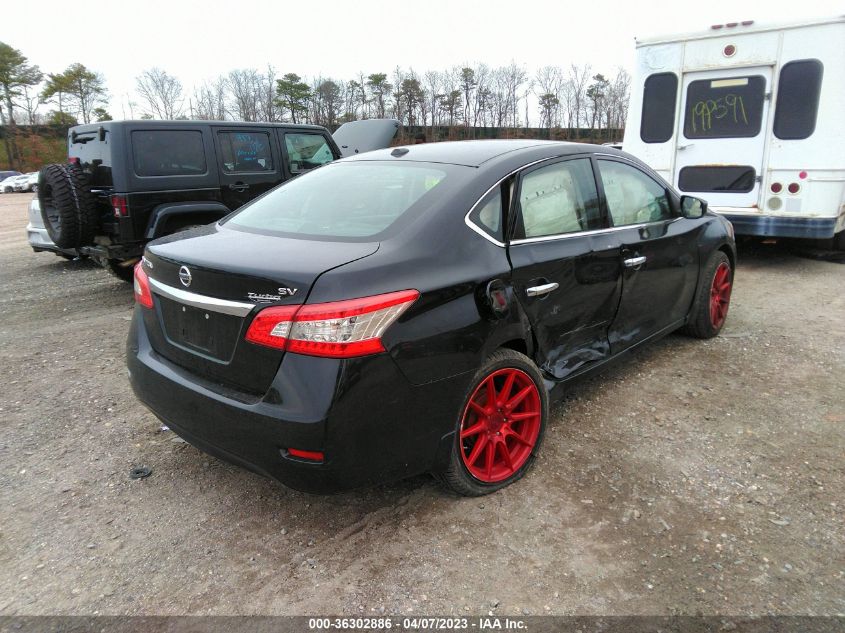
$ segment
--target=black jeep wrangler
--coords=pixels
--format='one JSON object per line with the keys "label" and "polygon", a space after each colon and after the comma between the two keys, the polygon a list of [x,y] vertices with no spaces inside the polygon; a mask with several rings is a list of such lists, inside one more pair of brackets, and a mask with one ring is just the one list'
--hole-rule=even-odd
{"label": "black jeep wrangler", "polygon": [[[149,240],[217,220],[285,180],[348,154],[386,146],[383,133],[373,133],[375,121],[357,123],[369,124],[369,128],[357,127],[357,137],[347,135],[348,143],[360,142],[362,128],[371,138],[371,146],[342,144],[343,152],[327,129],[317,126],[274,123],[244,123],[201,121],[113,121],[70,128],[68,138],[68,163],[47,165],[39,171],[38,196],[44,227],[58,250],[91,257],[126,281],[132,280],[133,268]],[[381,120],[382,129],[389,127],[392,138],[399,122]]]}

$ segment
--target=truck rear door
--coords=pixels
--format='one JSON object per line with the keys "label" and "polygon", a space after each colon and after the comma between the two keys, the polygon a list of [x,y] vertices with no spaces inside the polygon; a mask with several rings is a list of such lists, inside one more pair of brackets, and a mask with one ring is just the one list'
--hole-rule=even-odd
{"label": "truck rear door", "polygon": [[766,135],[768,128],[772,71],[770,65],[689,73],[683,75],[681,113],[679,120],[678,143],[674,171],[674,185],[683,193],[701,197],[715,207],[752,207],[758,205]]}

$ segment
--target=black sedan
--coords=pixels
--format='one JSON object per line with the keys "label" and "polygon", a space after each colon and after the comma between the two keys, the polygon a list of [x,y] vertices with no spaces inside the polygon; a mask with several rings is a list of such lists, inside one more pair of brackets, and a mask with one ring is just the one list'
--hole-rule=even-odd
{"label": "black sedan", "polygon": [[333,163],[282,185],[217,223],[151,242],[135,271],[136,307],[128,342],[128,364],[136,396],[179,435],[207,452],[306,491],[328,492],[425,472],[434,473],[460,494],[477,495],[492,492],[520,478],[533,463],[549,420],[549,403],[566,385],[647,343],[681,328],[696,338],[716,336],[728,312],[736,253],[731,225],[696,198],[680,197],[646,165],[615,149],[580,144],[513,140],[431,144],[373,152]]}

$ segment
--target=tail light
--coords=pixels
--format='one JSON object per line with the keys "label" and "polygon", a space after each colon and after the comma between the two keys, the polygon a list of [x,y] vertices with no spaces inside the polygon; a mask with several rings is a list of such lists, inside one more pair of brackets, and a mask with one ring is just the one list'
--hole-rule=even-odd
{"label": "tail light", "polygon": [[770,185],[770,189],[773,193],[777,194],[781,192],[782,190],[782,184],[778,182],[774,182]]}
{"label": "tail light", "polygon": [[290,456],[297,458],[315,462],[324,462],[324,453],[319,451],[310,451],[292,448],[288,448],[287,451]]}
{"label": "tail light", "polygon": [[68,157],[68,163],[71,164],[76,165],[80,165],[80,161],[81,162],[79,157]]}
{"label": "tail light", "polygon": [[328,303],[296,306],[278,306],[266,308],[257,314],[246,334],[246,340],[256,344],[306,355],[340,358],[346,358],[373,354],[386,351],[380,337],[420,295],[415,289],[396,292],[356,299]]}
{"label": "tail light", "polygon": [[123,195],[111,195],[110,200],[114,215],[115,218],[128,217],[129,215],[129,209],[127,197]]}
{"label": "tail light", "polygon": [[792,194],[797,194],[800,190],[800,185],[794,182],[789,184],[787,188],[789,193]]}
{"label": "tail light", "polygon": [[153,308],[153,300],[150,288],[149,279],[143,267],[143,262],[139,262],[135,265],[134,272],[134,289],[136,302],[142,306],[149,309]]}

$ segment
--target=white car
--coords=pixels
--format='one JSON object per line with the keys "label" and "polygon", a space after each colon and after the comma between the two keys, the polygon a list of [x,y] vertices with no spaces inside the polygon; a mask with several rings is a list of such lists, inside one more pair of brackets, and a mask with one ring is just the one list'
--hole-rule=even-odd
{"label": "white car", "polygon": [[28,218],[28,223],[26,228],[28,241],[34,252],[53,252],[67,259],[72,259],[79,256],[75,249],[61,249],[52,241],[46,229],[41,215],[39,202],[37,196],[29,203]]}
{"label": "white car", "polygon": [[37,189],[38,177],[38,172],[31,172],[17,176],[13,183],[14,191],[19,192],[32,192]]}
{"label": "white car", "polygon": [[9,193],[14,192],[14,183],[20,175],[14,175],[6,178],[0,182],[0,193]]}

